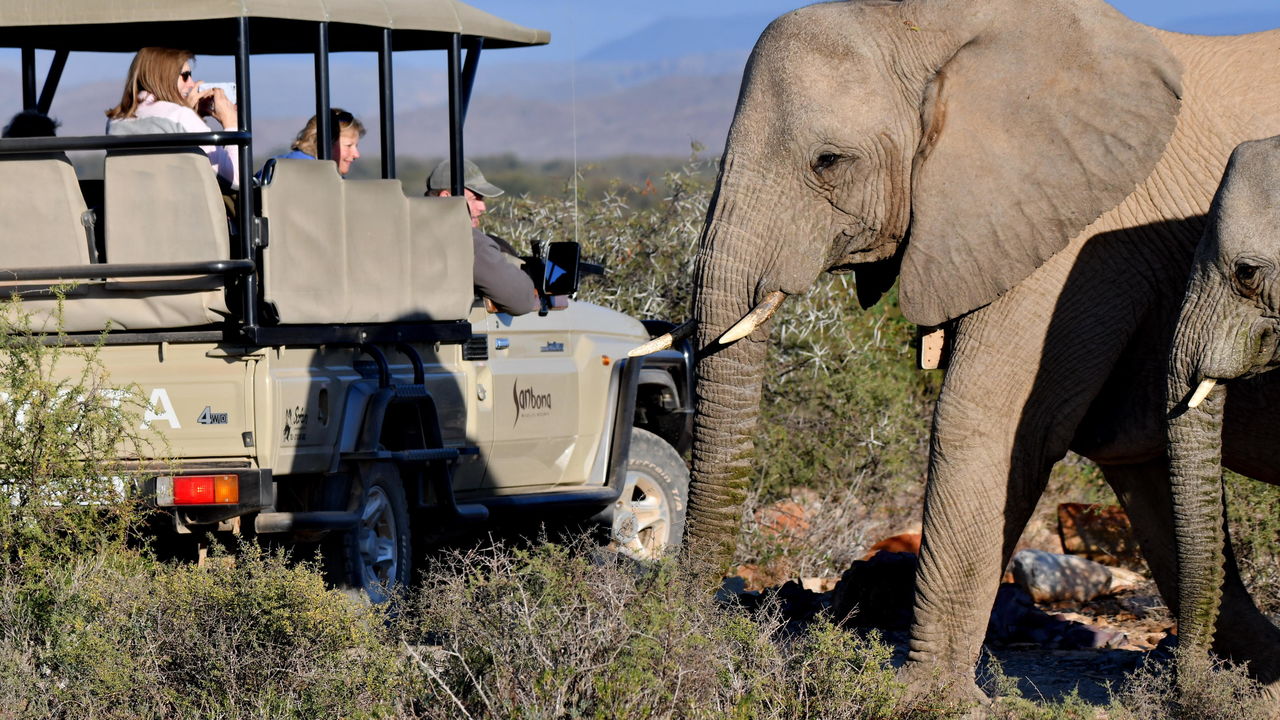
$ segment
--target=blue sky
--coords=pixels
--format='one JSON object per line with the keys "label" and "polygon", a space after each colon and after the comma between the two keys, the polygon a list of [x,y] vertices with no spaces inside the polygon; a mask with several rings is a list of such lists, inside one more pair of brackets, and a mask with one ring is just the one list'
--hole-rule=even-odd
{"label": "blue sky", "polygon": [[[552,31],[552,46],[533,50],[507,51],[491,54],[486,62],[560,61],[582,56],[597,47],[635,32],[663,18],[676,17],[722,17],[748,15],[778,15],[807,3],[802,0],[648,0],[642,2],[619,2],[615,0],[466,0],[469,4],[509,20]],[[1115,7],[1135,20],[1166,29],[1214,34],[1263,30],[1280,26],[1280,4],[1275,0],[1213,0],[1210,4],[1200,0],[1110,0]],[[684,48],[684,52],[696,52],[696,48]]]}
{"label": "blue sky", "polygon": [[[510,91],[495,87],[489,78],[504,78],[504,73],[483,70],[509,64],[529,64],[525,71],[537,73],[540,63],[561,63],[580,58],[582,68],[592,59],[648,60],[711,53],[726,49],[742,52],[770,19],[807,3],[803,0],[649,0],[625,2],[618,0],[465,0],[472,5],[512,21],[552,31],[552,44],[544,47],[485,52],[477,94]],[[1111,0],[1120,11],[1136,20],[1170,30],[1216,34],[1262,30],[1280,26],[1280,0]],[[81,53],[71,58],[52,112],[79,133],[95,131],[102,121],[101,109],[115,102],[130,55]],[[255,59],[255,115],[293,115],[310,106],[310,56],[278,56]],[[376,107],[376,64],[371,53],[339,54],[334,59],[334,103],[369,112]],[[443,102],[442,53],[405,53],[397,61],[397,80],[405,84],[416,77],[414,70],[424,69],[435,73],[417,86],[397,90],[397,107],[434,106]],[[8,77],[5,110],[18,103],[18,51],[0,49],[0,72]],[[231,58],[202,56],[196,69],[201,80],[229,80],[233,76]],[[53,53],[40,51],[41,76]],[[92,94],[75,95],[75,88],[97,85]],[[564,65],[547,68],[546,73],[565,75]],[[718,35],[707,35],[703,27],[719,27]],[[663,21],[668,22],[656,31],[639,34]],[[705,21],[687,24],[685,18]]]}

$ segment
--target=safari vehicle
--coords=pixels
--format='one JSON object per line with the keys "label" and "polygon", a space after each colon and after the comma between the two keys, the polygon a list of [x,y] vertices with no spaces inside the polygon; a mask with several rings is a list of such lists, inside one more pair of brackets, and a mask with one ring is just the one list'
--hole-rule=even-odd
{"label": "safari vehicle", "polygon": [[[199,55],[233,55],[239,99],[239,131],[0,140],[0,230],[7,291],[20,290],[26,311],[49,318],[57,305],[50,288],[73,281],[60,321],[71,342],[92,343],[108,328],[100,355],[115,384],[141,388],[147,408],[142,429],[163,435],[170,458],[131,457],[135,487],[162,512],[173,536],[235,533],[331,545],[341,581],[370,591],[410,580],[416,545],[443,530],[510,516],[526,520],[571,513],[605,522],[616,545],[643,556],[680,540],[688,478],[680,455],[688,441],[692,377],[687,346],[631,361],[626,352],[652,335],[639,320],[574,299],[580,268],[576,244],[550,243],[525,262],[540,290],[544,311],[519,317],[488,312],[473,290],[471,226],[462,192],[463,122],[481,50],[547,43],[549,34],[510,23],[453,0],[169,0],[164,3],[102,3],[98,0],[50,0],[0,7],[0,47],[22,48],[24,104],[47,113],[69,53],[76,51],[135,52],[141,46],[181,43]],[[378,53],[382,179],[341,179],[322,141],[318,160],[271,160],[255,180],[250,54],[313,53],[319,137],[328,137],[330,51]],[[395,176],[393,50],[442,50],[447,56],[453,197],[408,196]],[[229,215],[201,145],[235,146],[239,154],[239,192]],[[102,179],[79,178],[63,152],[101,150]],[[37,94],[36,49],[54,50],[52,63]]]}

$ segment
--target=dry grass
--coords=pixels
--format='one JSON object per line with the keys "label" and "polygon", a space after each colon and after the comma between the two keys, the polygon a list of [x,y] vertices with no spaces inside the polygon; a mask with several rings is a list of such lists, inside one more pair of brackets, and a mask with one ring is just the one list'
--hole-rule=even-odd
{"label": "dry grass", "polygon": [[849,634],[821,620],[799,636],[786,634],[777,607],[752,615],[735,606],[723,606],[683,576],[671,561],[645,566],[584,547],[545,546],[512,552],[495,547],[454,555],[433,569],[406,611],[415,646],[435,645],[434,651],[418,651],[420,668],[430,679],[427,699],[421,711],[424,717],[525,718],[595,717],[606,718],[912,718],[911,708],[899,705],[900,691],[887,664],[889,649],[876,641]]}

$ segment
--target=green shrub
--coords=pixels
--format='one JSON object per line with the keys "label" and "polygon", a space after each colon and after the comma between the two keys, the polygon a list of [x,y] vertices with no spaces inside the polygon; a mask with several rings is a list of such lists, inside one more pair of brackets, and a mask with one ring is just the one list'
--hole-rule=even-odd
{"label": "green shrub", "polygon": [[1244,667],[1219,660],[1211,660],[1207,654],[1188,657],[1179,653],[1176,674],[1173,664],[1147,663],[1131,674],[1113,696],[1109,717],[1119,720],[1259,720],[1273,717],[1272,701],[1266,698],[1260,687],[1248,677]]}
{"label": "green shrub", "polygon": [[327,588],[313,567],[287,564],[281,556],[266,554],[249,545],[234,558],[217,558],[205,567],[160,564],[137,553],[118,549],[64,568],[45,567],[35,576],[6,575],[0,617],[4,627],[0,658],[0,716],[134,718],[210,717],[233,718],[393,717],[401,714],[398,703],[413,694],[401,674],[401,653],[385,628],[383,612]]}
{"label": "green shrub", "polygon": [[55,561],[122,544],[142,513],[131,491],[128,474],[119,457],[123,448],[148,446],[136,431],[144,404],[136,389],[113,387],[99,357],[101,346],[70,347],[60,326],[61,310],[45,323],[25,311],[21,302],[11,301],[0,307],[0,559],[33,562],[40,558]]}

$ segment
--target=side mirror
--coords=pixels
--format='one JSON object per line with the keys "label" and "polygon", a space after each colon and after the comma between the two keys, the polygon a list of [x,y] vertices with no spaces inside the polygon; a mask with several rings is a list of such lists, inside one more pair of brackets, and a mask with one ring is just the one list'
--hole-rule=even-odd
{"label": "side mirror", "polygon": [[580,245],[575,242],[552,242],[549,246],[546,256],[543,261],[543,270],[538,289],[545,296],[570,295],[577,291],[579,282]]}

